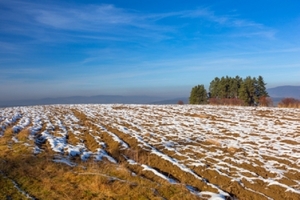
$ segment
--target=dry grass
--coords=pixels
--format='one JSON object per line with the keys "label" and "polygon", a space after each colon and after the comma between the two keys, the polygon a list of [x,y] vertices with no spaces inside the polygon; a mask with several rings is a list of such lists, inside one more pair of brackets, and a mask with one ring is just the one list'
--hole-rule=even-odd
{"label": "dry grass", "polygon": [[75,135],[73,132],[69,131],[68,132],[68,143],[74,145],[78,144],[80,141],[80,137]]}
{"label": "dry grass", "polygon": [[[168,170],[176,171],[181,180],[188,179],[180,170],[175,168],[171,169],[171,164],[166,162],[161,162],[160,158],[137,146],[138,143],[132,138],[126,138],[124,134],[113,129],[109,129],[120,136],[133,147],[128,150],[120,150],[120,144],[112,139],[110,135],[89,123],[88,117],[79,112],[73,111],[80,120],[80,123],[87,127],[86,131],[82,136],[88,149],[95,150],[98,145],[88,131],[92,130],[91,134],[101,133],[101,138],[107,145],[107,151],[120,163],[114,164],[105,161],[97,162],[91,160],[84,162],[73,160],[77,162],[77,167],[70,167],[65,165],[52,162],[54,154],[47,143],[43,145],[44,151],[37,156],[33,156],[29,150],[25,148],[21,148],[21,144],[17,144],[19,151],[14,153],[8,148],[7,143],[11,136],[11,129],[7,129],[3,138],[1,138],[1,144],[0,149],[5,150],[0,152],[1,159],[6,151],[6,157],[2,161],[6,163],[5,165],[0,165],[0,170],[18,183],[22,189],[34,197],[40,199],[164,199],[200,199],[189,192],[185,187],[180,184],[173,185],[158,177],[151,172],[143,171],[143,167],[129,165],[125,160],[123,154],[141,163],[145,163],[161,169],[163,173],[168,174]],[[28,136],[28,131],[23,130],[19,137],[25,140]],[[72,143],[76,143],[78,139],[69,132],[69,139]],[[0,197],[9,193],[5,191],[0,191]],[[8,190],[13,190],[13,186],[8,186]],[[138,175],[132,175],[133,172]]]}
{"label": "dry grass", "polygon": [[[45,152],[33,157],[31,152],[25,149],[20,150],[15,153],[11,150],[6,149],[9,154],[3,155],[4,150],[0,152],[1,160],[0,171],[19,184],[20,188],[28,193],[32,196],[38,199],[128,199],[162,199],[162,197],[170,199],[174,199],[185,196],[191,199],[196,199],[187,190],[183,191],[180,185],[170,185],[166,183],[158,185],[156,182],[137,176],[133,176],[131,172],[126,165],[118,165],[107,162],[95,162],[91,160],[86,162],[79,162],[76,167],[70,167],[65,165],[52,162],[53,155]],[[11,197],[14,199],[25,199],[21,193],[17,192],[12,183],[5,176],[0,175],[0,183],[6,186],[1,188],[0,193],[1,200],[7,197]],[[1,149],[7,148],[7,145],[1,145]]]}
{"label": "dry grass", "polygon": [[30,130],[27,128],[26,128],[22,130],[17,134],[17,139],[22,142],[26,142],[28,139],[29,133],[30,135]]}
{"label": "dry grass", "polygon": [[[18,134],[12,133],[12,128],[17,122],[7,127],[4,134],[0,139],[0,173],[0,184],[6,184],[2,191],[0,188],[0,199],[11,197],[15,199],[21,199],[25,196],[16,191],[10,179],[15,181],[25,192],[38,199],[201,199],[186,188],[187,184],[198,191],[207,191],[219,193],[216,188],[206,183],[206,179],[210,183],[216,185],[222,190],[229,193],[232,197],[236,195],[241,199],[262,199],[263,195],[251,191],[259,191],[272,197],[280,197],[260,189],[267,186],[269,190],[278,191],[286,194],[282,187],[273,188],[259,181],[255,184],[242,180],[248,190],[236,181],[231,181],[234,174],[239,173],[238,169],[246,169],[240,173],[247,177],[252,177],[254,172],[260,177],[267,179],[276,177],[261,166],[265,163],[255,161],[251,164],[240,162],[235,163],[231,158],[237,158],[241,155],[247,155],[241,145],[258,145],[253,141],[246,141],[238,145],[229,142],[241,136],[237,133],[231,133],[230,128],[225,128],[224,123],[233,126],[243,123],[247,124],[257,131],[248,135],[259,137],[259,133],[267,130],[246,119],[234,122],[230,121],[232,107],[219,114],[206,113],[199,109],[190,113],[181,113],[176,110],[166,110],[147,106],[135,107],[123,105],[115,105],[106,113],[98,113],[86,114],[82,111],[75,109],[70,110],[53,106],[53,112],[50,116],[50,120],[61,119],[68,130],[67,142],[72,145],[83,144],[88,151],[96,152],[99,147],[116,160],[117,164],[111,163],[105,158],[99,162],[93,160],[93,156],[86,161],[82,161],[79,156],[71,157],[66,153],[57,155],[51,148],[48,142],[40,145],[43,151],[34,157],[32,152],[33,142],[28,140],[29,128],[22,129]],[[181,126],[196,134],[185,137],[176,137],[176,128],[172,128],[174,124],[173,120],[180,122]],[[214,134],[214,131],[190,125],[177,115],[187,116],[183,119],[199,121],[217,129],[219,134]],[[274,114],[272,110],[257,110],[251,112],[255,118],[274,119]],[[65,164],[52,162],[57,156],[67,158],[77,166],[71,167]],[[172,184],[151,171],[145,170],[144,165],[152,168],[166,177],[175,180],[177,184]],[[281,183],[296,185],[297,183],[291,172]],[[63,117],[72,113],[80,121],[75,123],[63,121]],[[278,162],[296,169],[299,168],[295,163],[278,158]],[[130,147],[125,148],[118,142],[111,135],[117,136]],[[277,126],[284,126],[284,119],[271,121]],[[158,152],[177,161],[173,162],[154,153]],[[282,143],[297,145],[296,141],[285,139]],[[213,157],[207,157],[206,152],[212,153],[217,152]],[[19,142],[12,141],[12,136],[16,136]],[[170,148],[165,148],[168,141],[171,141]],[[177,145],[183,149],[171,150]],[[199,165],[193,163],[189,160],[199,161]],[[277,160],[271,156],[265,160]],[[129,159],[134,160],[136,164],[130,164]],[[128,118],[121,114],[125,113],[132,118]],[[130,115],[133,110],[139,114]],[[187,170],[181,169],[180,165],[185,166]],[[229,117],[221,118],[224,113]],[[58,127],[52,132],[59,132]],[[24,143],[29,143],[31,147],[24,145]],[[224,166],[219,168],[217,171],[215,166]],[[269,138],[261,137],[262,141]],[[232,164],[225,166],[225,162]],[[99,141],[105,144],[100,146]],[[296,171],[295,176],[300,175]]]}
{"label": "dry grass", "polygon": [[0,173],[0,187],[1,185],[0,199],[18,199],[23,200],[27,199],[21,192],[20,193],[16,187],[15,189],[13,182],[4,175],[5,174]]}
{"label": "dry grass", "polygon": [[235,147],[228,147],[227,150],[228,152],[233,153],[237,152],[239,149]]}
{"label": "dry grass", "polygon": [[[131,146],[132,148],[126,150],[122,152],[125,156],[139,163],[145,164],[157,170],[168,177],[172,178],[178,181],[179,183],[191,185],[201,191],[204,187],[206,191],[217,192],[214,188],[211,188],[204,183],[200,181],[190,174],[183,171],[178,167],[156,155],[145,149],[138,146],[138,142],[134,138],[130,137],[116,129],[109,127],[107,129],[116,134],[123,140]],[[128,165],[127,163],[127,167],[132,170],[136,173],[149,179],[162,184],[170,184],[166,182],[166,181],[155,175],[151,172],[145,171],[140,166],[136,165]],[[195,196],[192,198],[196,198]]]}
{"label": "dry grass", "polygon": [[[115,134],[128,144],[131,148],[125,150],[121,150],[120,144],[112,139],[110,135],[105,132],[98,129],[90,123],[87,123],[88,119],[84,117],[86,121],[85,125],[88,125],[96,131],[99,131],[103,140],[104,140],[107,145],[107,150],[110,154],[113,157],[118,161],[120,165],[126,166],[126,168],[142,177],[146,177],[148,179],[165,187],[168,187],[170,191],[161,190],[164,197],[173,198],[178,195],[183,197],[188,195],[190,199],[199,199],[190,193],[186,188],[184,189],[180,185],[171,185],[175,188],[178,188],[174,191],[170,190],[170,184],[163,179],[148,171],[144,171],[140,165],[132,165],[128,164],[124,157],[125,156],[137,162],[138,163],[145,164],[152,167],[157,170],[161,173],[171,177],[181,183],[189,184],[199,189],[206,187],[204,183],[202,183],[195,179],[192,175],[182,171],[182,170],[167,161],[162,159],[158,156],[153,154],[147,150],[138,146],[138,142],[133,138],[114,128],[110,127],[106,127],[108,131],[109,131]],[[208,191],[217,192],[214,188],[204,188]],[[79,112],[72,112],[76,113],[76,117],[82,120],[81,115],[78,115]],[[126,123],[126,127],[129,127],[135,129],[127,124]],[[122,109],[117,107],[114,109]]]}
{"label": "dry grass", "polygon": [[94,135],[98,134],[92,131],[86,131],[83,136],[84,140],[85,138],[84,142],[87,148],[91,151],[95,152],[99,147],[99,145],[95,140],[93,136]]}
{"label": "dry grass", "polygon": [[206,142],[210,144],[214,145],[218,147],[221,147],[221,145],[220,141],[219,141],[215,139],[207,139]]}

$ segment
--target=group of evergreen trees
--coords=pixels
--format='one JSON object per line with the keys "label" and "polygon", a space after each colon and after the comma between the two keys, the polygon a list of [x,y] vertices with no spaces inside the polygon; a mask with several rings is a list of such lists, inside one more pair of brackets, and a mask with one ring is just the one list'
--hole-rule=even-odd
{"label": "group of evergreen trees", "polygon": [[230,104],[251,106],[255,105],[259,105],[263,99],[265,104],[265,98],[269,96],[266,90],[266,84],[264,81],[262,75],[257,78],[253,78],[249,76],[244,79],[238,76],[234,77],[235,78],[226,76],[221,78],[216,77],[215,79],[210,82],[209,91],[208,93],[203,85],[198,85],[192,88],[189,100],[189,104],[208,104],[206,103],[215,104]]}

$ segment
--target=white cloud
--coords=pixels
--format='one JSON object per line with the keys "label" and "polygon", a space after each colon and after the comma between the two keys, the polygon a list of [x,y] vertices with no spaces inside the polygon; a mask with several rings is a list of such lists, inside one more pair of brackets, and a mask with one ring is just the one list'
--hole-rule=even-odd
{"label": "white cloud", "polygon": [[[0,0],[0,33],[9,39],[1,38],[0,45],[0,63],[3,67],[7,63],[15,68],[0,69],[0,80],[3,85],[7,85],[7,92],[14,88],[23,93],[22,89],[31,87],[38,91],[44,88],[53,91],[57,88],[67,90],[73,88],[78,88],[82,89],[102,87],[126,87],[127,84],[151,87],[152,83],[161,84],[176,84],[184,78],[184,84],[198,81],[201,76],[203,81],[208,83],[211,76],[223,75],[227,73],[248,73],[252,68],[256,72],[275,68],[287,67],[292,71],[298,67],[296,58],[278,60],[277,55],[282,53],[284,57],[292,53],[297,54],[300,48],[292,48],[296,45],[281,45],[276,38],[277,31],[258,22],[246,19],[238,15],[221,14],[207,8],[201,8],[193,10],[180,10],[172,12],[144,13],[134,10],[119,8],[113,5],[104,4],[100,5],[72,4],[61,2],[55,4],[18,1],[12,0],[8,1]],[[16,54],[7,56],[9,52]]]}
{"label": "white cloud", "polygon": [[75,30],[98,31],[104,26],[111,25],[117,26],[118,25],[133,25],[135,19],[133,15],[125,12],[121,9],[116,8],[112,5],[90,6],[92,5],[79,8],[69,8],[53,7],[49,9],[41,8],[37,6],[36,8],[27,12],[31,14],[39,23],[56,28],[62,29]]}
{"label": "white cloud", "polygon": [[118,8],[113,5],[106,4],[98,5],[84,5],[80,6],[76,5],[68,4],[68,6],[62,6],[50,4],[31,3],[18,1],[10,1],[10,2],[0,3],[9,8],[12,12],[4,11],[7,13],[1,17],[6,23],[10,21],[14,23],[23,24],[23,26],[11,27],[14,25],[9,25],[8,31],[10,30],[15,32],[18,28],[18,34],[24,34],[33,37],[42,33],[46,35],[52,33],[49,29],[53,31],[77,31],[72,36],[94,39],[112,39],[128,37],[131,39],[135,37],[139,38],[158,39],[162,40],[170,38],[169,34],[173,34],[179,30],[180,25],[169,25],[166,23],[159,23],[160,20],[168,18],[176,18],[193,19],[198,18],[222,26],[234,28],[238,31],[238,35],[249,37],[263,36],[269,38],[274,37],[275,31],[261,24],[248,20],[238,18],[234,16],[224,15],[218,15],[214,12],[208,9],[204,8],[193,10],[185,10],[172,12],[158,13],[142,13],[135,11]]}

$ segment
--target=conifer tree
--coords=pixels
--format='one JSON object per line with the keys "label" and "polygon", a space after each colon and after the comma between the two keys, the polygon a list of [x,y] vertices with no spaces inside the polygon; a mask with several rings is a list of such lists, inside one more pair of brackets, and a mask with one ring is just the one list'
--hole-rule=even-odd
{"label": "conifer tree", "polygon": [[258,98],[265,97],[269,97],[269,96],[266,90],[266,83],[264,81],[262,76],[259,76],[257,80],[257,84],[256,89],[257,96]]}
{"label": "conifer tree", "polygon": [[244,101],[245,105],[250,106],[255,105],[256,93],[255,85],[256,81],[256,79],[249,76],[242,81],[241,87],[239,91],[239,98]]}
{"label": "conifer tree", "polygon": [[192,104],[206,104],[207,102],[207,93],[205,88],[204,85],[198,85],[194,87],[193,87],[191,91],[191,93],[189,99],[189,103]]}
{"label": "conifer tree", "polygon": [[[238,76],[234,77],[230,77],[226,76],[220,78],[216,77],[210,82],[209,91],[209,102],[213,104],[232,104],[241,105],[244,101],[244,105],[248,106],[259,105],[269,105],[269,99],[267,99],[268,95],[266,88],[266,84],[264,81],[262,75],[257,78],[249,76],[244,79]],[[190,104],[199,104],[200,99],[202,99],[201,102],[207,102],[203,98],[199,96],[200,85],[198,85],[192,89],[190,100]],[[202,84],[203,88],[200,90],[205,90]],[[262,103],[266,101],[268,103]]]}
{"label": "conifer tree", "polygon": [[210,94],[210,98],[217,98],[219,95],[219,91],[220,79],[218,77],[214,77],[216,78],[210,82],[209,90]]}

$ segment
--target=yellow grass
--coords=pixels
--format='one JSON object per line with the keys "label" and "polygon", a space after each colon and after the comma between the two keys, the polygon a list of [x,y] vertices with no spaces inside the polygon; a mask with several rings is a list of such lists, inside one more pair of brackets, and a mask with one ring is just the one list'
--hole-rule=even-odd
{"label": "yellow grass", "polygon": [[[41,145],[44,151],[36,156],[33,155],[32,148],[27,148],[23,142],[33,142],[28,140],[29,131],[26,129],[22,130],[17,136],[19,143],[12,143],[11,138],[13,134],[11,127],[8,127],[3,135],[0,139],[0,199],[5,199],[9,198],[16,199],[26,199],[26,197],[17,190],[12,183],[12,180],[16,182],[23,191],[38,199],[164,199],[198,199],[180,184],[173,185],[163,180],[148,172],[144,172],[141,168],[130,167],[124,160],[122,154],[127,152],[122,152],[118,143],[113,140],[107,133],[102,132],[101,136],[108,146],[107,151],[119,161],[118,165],[106,161],[96,162],[91,159],[85,162],[73,158],[72,162],[76,162],[78,166],[72,167],[60,163],[56,163],[52,161],[56,154],[50,148],[48,143]],[[77,117],[80,118],[82,124],[87,128],[82,137],[88,149],[92,151],[99,147],[90,133],[96,135],[99,130],[89,123],[87,118],[84,114],[75,111]],[[133,157],[140,161],[144,160],[150,154],[143,152],[141,148],[137,148],[133,151]],[[79,139],[69,132],[69,140],[73,143],[77,143]],[[136,170],[135,176],[131,170]]]}
{"label": "yellow grass", "polygon": [[[158,110],[152,109],[153,113],[157,111],[164,113],[157,117],[160,121],[156,124],[153,118],[140,124],[127,123],[122,116],[114,122],[117,126],[104,122],[106,116],[95,113],[95,120],[78,110],[54,107],[52,111],[57,118],[61,118],[70,113],[74,114],[80,121],[76,123],[81,127],[74,128],[66,127],[68,131],[67,142],[75,146],[82,141],[88,151],[96,152],[97,148],[101,148],[117,161],[117,164],[111,163],[105,158],[101,161],[95,161],[93,156],[86,161],[82,161],[78,156],[69,158],[67,154],[60,154],[53,152],[48,142],[38,146],[44,151],[37,155],[32,155],[34,140],[28,140],[29,128],[25,128],[17,134],[12,133],[12,128],[17,122],[6,128],[4,135],[0,139],[0,186],[5,185],[0,191],[0,199],[24,199],[24,195],[17,191],[11,180],[15,181],[23,191],[38,199],[202,199],[192,193],[186,188],[187,184],[199,191],[206,191],[218,193],[217,189],[206,183],[206,179],[212,184],[219,186],[224,191],[236,195],[243,199],[261,199],[262,195],[246,189],[237,182],[233,182],[230,176],[222,176],[215,168],[223,153],[232,157],[241,154],[246,155],[242,147],[227,146],[225,140],[229,138],[238,138],[239,134],[218,126],[220,135],[214,136],[208,131],[201,129],[195,131],[203,133],[203,137],[190,136],[190,141],[168,135],[160,130],[152,131],[157,126],[167,127],[172,126],[172,122],[162,122],[163,117],[172,117],[172,111]],[[243,168],[256,173],[259,177],[267,178],[276,176],[262,167],[263,163],[255,162],[255,166],[247,163],[237,162],[227,171],[221,172],[235,174],[238,168]],[[141,138],[158,151],[174,159],[190,169],[192,173],[187,172],[175,164],[154,153],[153,148],[140,145],[141,141],[117,127],[125,127],[132,132],[142,133]],[[196,114],[178,113],[189,118],[204,121],[209,121],[210,124],[226,123],[239,124],[228,119],[224,119],[217,115],[205,114],[200,111]],[[182,154],[177,154],[174,150],[166,149],[162,141],[172,141],[188,148],[180,150]],[[172,184],[150,171],[144,170],[143,165],[149,166],[169,178],[175,180],[177,184]],[[132,109],[141,110],[143,106],[135,108],[124,105],[116,105],[110,112],[128,112]],[[254,110],[252,114],[257,117],[270,118],[274,117],[272,111]],[[65,164],[52,162],[58,156],[71,159],[69,160],[77,165],[73,168]],[[255,186],[246,180],[242,180],[245,185],[255,191],[258,186],[271,188],[260,181]],[[111,132],[129,145],[127,149],[122,148],[121,144],[113,139]],[[202,158],[200,166],[191,164],[186,157],[193,159]],[[222,153],[207,158],[205,152],[218,152]],[[282,119],[275,119],[273,125],[284,125]],[[298,143],[291,140],[284,140],[280,142],[294,145]],[[94,139],[96,135],[101,142],[106,143],[106,147],[102,146]],[[296,185],[296,182],[287,178],[285,181],[290,185]],[[159,142],[156,136],[160,134],[166,134]],[[253,126],[259,132],[265,130],[257,127],[254,122]],[[12,142],[12,136],[16,136],[19,142]],[[274,188],[274,191],[284,192],[282,188]],[[135,160],[136,164],[130,164],[127,159]],[[290,163],[291,168],[297,168],[296,163]],[[60,132],[57,126],[53,134]],[[140,113],[136,118],[141,118],[144,113]],[[180,121],[186,128],[190,127],[184,124],[184,120]],[[96,125],[103,126],[107,129],[103,130]],[[146,131],[142,132],[141,126],[145,127]],[[229,163],[233,162],[229,159],[223,161]],[[279,163],[288,162],[284,160],[278,160]],[[23,145],[28,142],[32,147]],[[76,135],[74,131],[78,131],[81,133]],[[260,136],[255,131],[255,136]],[[249,120],[244,122],[250,124]],[[245,171],[243,175],[248,176]],[[192,131],[196,127],[191,127]]]}
{"label": "yellow grass", "polygon": [[207,139],[206,141],[211,144],[214,145],[218,146],[216,147],[221,147],[221,145],[220,141],[219,141],[215,139]]}

